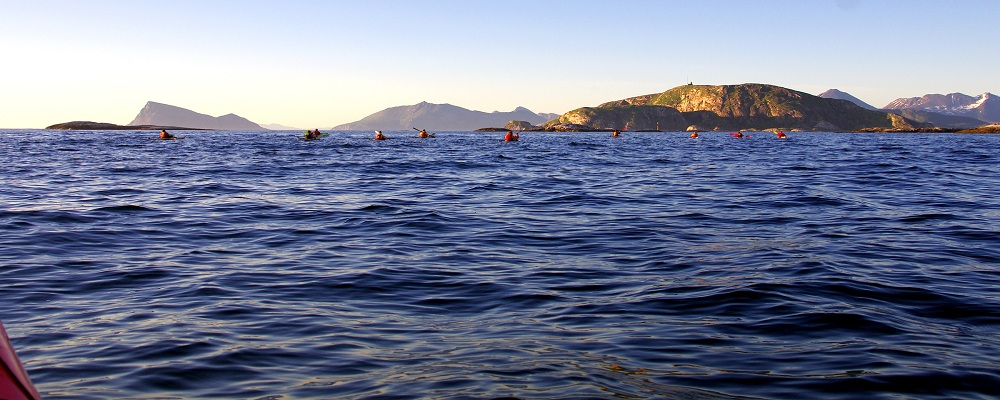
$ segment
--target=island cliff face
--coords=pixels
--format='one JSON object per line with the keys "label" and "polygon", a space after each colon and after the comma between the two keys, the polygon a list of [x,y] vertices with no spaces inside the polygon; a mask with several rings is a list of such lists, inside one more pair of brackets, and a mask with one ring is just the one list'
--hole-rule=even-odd
{"label": "island cliff face", "polygon": [[134,126],[178,126],[198,129],[221,130],[265,130],[261,126],[235,114],[229,114],[218,117],[214,117],[179,107],[149,101],[129,125]]}
{"label": "island cliff face", "polygon": [[925,126],[897,115],[864,109],[847,100],[828,99],[772,85],[756,84],[714,86],[704,85],[690,85],[680,86],[662,93],[639,96],[573,110],[546,124],[547,129],[562,124],[577,124],[599,129],[652,130],[683,131],[693,124],[705,130],[758,130],[773,129],[823,131],[848,131],[873,127],[911,129]]}

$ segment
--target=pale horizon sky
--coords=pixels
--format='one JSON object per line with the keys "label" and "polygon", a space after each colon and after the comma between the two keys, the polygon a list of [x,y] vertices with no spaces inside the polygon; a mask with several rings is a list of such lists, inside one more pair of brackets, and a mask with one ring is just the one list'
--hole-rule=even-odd
{"label": "pale horizon sky", "polygon": [[27,1],[0,0],[0,128],[37,128],[78,119],[127,125],[149,100],[216,116],[233,113],[260,124],[280,124],[309,130],[352,122],[386,108],[426,102],[451,104],[478,111],[510,111],[521,105],[535,112],[558,113],[628,97],[661,92],[686,83],[711,84],[768,83],[816,95],[835,87],[879,108],[898,98],[959,92],[971,95],[1000,91],[1000,53],[994,50],[1000,34],[993,24],[1000,10],[998,0],[940,1],[789,0],[771,1],[572,0],[496,1],[149,1],[145,0]]}

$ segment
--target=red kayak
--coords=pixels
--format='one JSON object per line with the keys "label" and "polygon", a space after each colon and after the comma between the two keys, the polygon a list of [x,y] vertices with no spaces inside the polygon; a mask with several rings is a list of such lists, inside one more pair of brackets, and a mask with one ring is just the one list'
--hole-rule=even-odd
{"label": "red kayak", "polygon": [[41,397],[31,382],[26,372],[15,353],[4,328],[2,322],[0,322],[0,399],[8,400],[40,400]]}

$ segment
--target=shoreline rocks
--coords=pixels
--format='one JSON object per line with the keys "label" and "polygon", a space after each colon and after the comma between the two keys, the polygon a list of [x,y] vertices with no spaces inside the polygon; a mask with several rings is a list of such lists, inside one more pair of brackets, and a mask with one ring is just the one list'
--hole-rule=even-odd
{"label": "shoreline rocks", "polygon": [[852,131],[856,133],[955,133],[959,131],[955,129],[949,129],[937,127],[931,128],[915,128],[911,129],[901,128],[877,128],[874,127],[870,128],[864,128]]}
{"label": "shoreline rocks", "polygon": [[1000,133],[1000,124],[991,124],[975,128],[962,130],[958,131],[958,133]]}

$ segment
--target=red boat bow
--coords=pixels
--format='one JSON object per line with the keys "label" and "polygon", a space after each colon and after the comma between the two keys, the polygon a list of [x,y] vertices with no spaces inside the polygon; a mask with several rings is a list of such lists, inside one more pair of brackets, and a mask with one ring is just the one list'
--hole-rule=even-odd
{"label": "red boat bow", "polygon": [[8,400],[40,400],[41,397],[31,382],[26,372],[15,353],[1,321],[0,324],[0,399]]}

